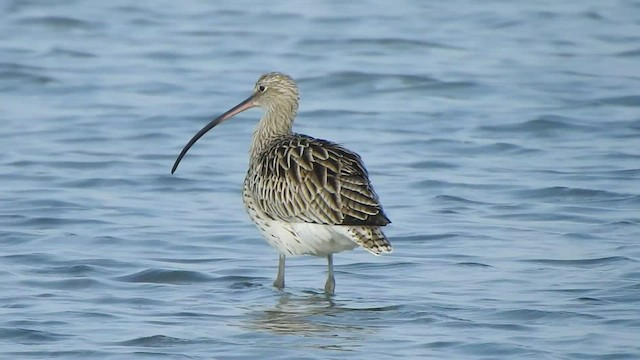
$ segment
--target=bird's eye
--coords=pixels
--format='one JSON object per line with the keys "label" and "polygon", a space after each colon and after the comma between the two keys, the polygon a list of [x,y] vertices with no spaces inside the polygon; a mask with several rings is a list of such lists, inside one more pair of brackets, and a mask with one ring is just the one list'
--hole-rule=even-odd
{"label": "bird's eye", "polygon": [[262,85],[260,85],[258,89],[259,89],[259,91],[264,93],[266,89],[266,87]]}

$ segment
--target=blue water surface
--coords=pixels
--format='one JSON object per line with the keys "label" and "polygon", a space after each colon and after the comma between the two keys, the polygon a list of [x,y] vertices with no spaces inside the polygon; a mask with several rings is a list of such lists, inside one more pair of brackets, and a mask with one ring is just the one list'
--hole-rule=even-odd
{"label": "blue water surface", "polygon": [[[8,0],[0,4],[0,355],[4,359],[537,359],[640,359],[640,1],[356,1],[168,1]],[[290,73],[299,83],[302,101],[295,131],[338,142],[361,154],[392,224],[386,229],[395,253],[377,258],[362,250],[335,255],[337,294],[329,298],[322,293],[326,264],[322,258],[302,257],[288,260],[286,290],[272,288],[278,256],[260,237],[243,210],[240,190],[248,164],[248,147],[261,111],[252,109],[211,132],[191,150],[174,176],[169,170],[181,148],[205,123],[248,96],[258,75],[269,70]]]}

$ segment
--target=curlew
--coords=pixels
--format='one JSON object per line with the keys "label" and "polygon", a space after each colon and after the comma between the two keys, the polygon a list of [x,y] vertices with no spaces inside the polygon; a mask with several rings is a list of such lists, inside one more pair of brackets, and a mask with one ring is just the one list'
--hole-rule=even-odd
{"label": "curlew", "polygon": [[335,143],[292,132],[292,126],[297,113],[299,102],[298,87],[290,76],[274,72],[262,75],[256,83],[251,96],[212,121],[199,131],[184,147],[173,165],[172,174],[193,144],[211,129],[237,114],[253,107],[261,107],[265,113],[255,129],[251,146],[249,168],[243,185],[243,201],[246,210],[266,241],[279,252],[279,263],[277,276],[273,284],[277,289],[284,289],[285,256],[308,255],[327,257],[328,272],[324,291],[331,296],[335,290],[335,280],[333,270],[333,254],[355,248],[359,246],[375,255],[392,252],[392,246],[380,228],[390,223],[369,180],[367,171],[359,155]]}

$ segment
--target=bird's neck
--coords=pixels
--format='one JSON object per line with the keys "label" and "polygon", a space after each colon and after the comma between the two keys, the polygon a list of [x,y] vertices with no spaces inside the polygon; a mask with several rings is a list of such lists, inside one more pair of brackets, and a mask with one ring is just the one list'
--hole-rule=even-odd
{"label": "bird's neck", "polygon": [[297,102],[289,104],[282,103],[278,106],[267,108],[264,115],[258,124],[253,135],[253,140],[250,151],[251,158],[257,157],[270,146],[273,141],[280,138],[291,134],[293,122],[297,113]]}

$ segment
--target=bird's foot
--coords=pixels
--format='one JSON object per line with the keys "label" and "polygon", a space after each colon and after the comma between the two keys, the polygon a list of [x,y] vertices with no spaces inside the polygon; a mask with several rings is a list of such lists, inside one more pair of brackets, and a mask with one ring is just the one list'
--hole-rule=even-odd
{"label": "bird's foot", "polygon": [[275,280],[273,284],[273,286],[280,290],[282,290],[285,286],[285,256],[281,254],[279,256],[279,261],[278,272]]}
{"label": "bird's foot", "polygon": [[275,278],[277,279],[273,282],[273,286],[280,290],[284,289],[285,285],[284,280],[284,278]]}
{"label": "bird's foot", "polygon": [[331,277],[328,277],[326,282],[325,285],[325,294],[328,295],[334,295],[335,291],[335,280],[333,276],[329,276]]}

